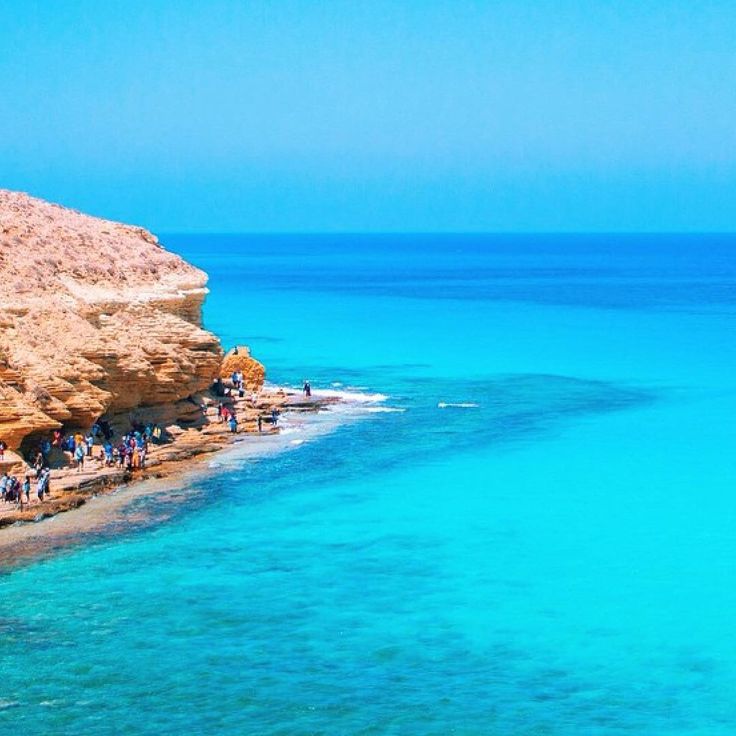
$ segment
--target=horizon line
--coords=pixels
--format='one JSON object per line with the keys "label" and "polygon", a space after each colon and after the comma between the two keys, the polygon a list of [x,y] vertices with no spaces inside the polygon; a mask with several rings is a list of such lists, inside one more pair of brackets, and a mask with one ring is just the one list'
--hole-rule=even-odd
{"label": "horizon line", "polygon": [[468,236],[641,236],[736,236],[736,230],[613,230],[607,231],[587,230],[518,230],[514,231],[496,230],[459,230],[455,231],[445,230],[387,230],[383,231],[359,230],[330,231],[326,230],[286,230],[282,231],[270,230],[195,230],[151,229],[152,233],[164,236],[196,236],[200,235],[207,236],[215,235],[222,236],[251,236],[260,237],[267,236],[280,237],[303,236]]}

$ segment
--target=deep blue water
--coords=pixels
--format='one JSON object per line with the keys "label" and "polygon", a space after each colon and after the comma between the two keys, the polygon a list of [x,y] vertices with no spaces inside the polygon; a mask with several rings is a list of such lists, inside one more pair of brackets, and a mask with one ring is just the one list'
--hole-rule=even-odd
{"label": "deep blue water", "polygon": [[212,275],[205,324],[228,343],[247,342],[268,367],[270,381],[387,395],[380,408],[276,456],[229,465],[199,484],[169,522],[91,544],[0,577],[0,733],[45,734],[733,734],[736,728],[736,645],[732,621],[736,603],[736,376],[736,237],[730,236],[168,236],[163,241]]}

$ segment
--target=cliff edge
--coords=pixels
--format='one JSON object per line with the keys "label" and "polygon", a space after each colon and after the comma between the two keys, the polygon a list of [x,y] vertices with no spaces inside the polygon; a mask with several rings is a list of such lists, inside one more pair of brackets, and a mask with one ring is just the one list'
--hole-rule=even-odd
{"label": "cliff edge", "polygon": [[13,449],[29,449],[55,428],[88,428],[99,416],[129,413],[141,407],[165,407],[169,421],[193,411],[188,397],[209,387],[214,377],[219,375],[223,354],[218,338],[201,327],[201,310],[206,291],[207,274],[164,249],[152,234],[141,228],[96,218],[16,192],[0,190],[0,437]]}

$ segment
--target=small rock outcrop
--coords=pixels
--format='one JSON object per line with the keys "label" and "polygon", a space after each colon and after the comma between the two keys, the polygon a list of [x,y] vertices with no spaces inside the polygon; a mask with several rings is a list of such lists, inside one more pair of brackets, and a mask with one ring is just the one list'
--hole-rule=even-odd
{"label": "small rock outcrop", "polygon": [[88,427],[97,417],[134,411],[140,407],[167,406],[170,415],[178,401],[192,410],[188,397],[207,388],[220,372],[223,354],[218,339],[201,327],[201,310],[206,291],[206,274],[163,248],[152,234],[140,228],[95,218],[19,193],[0,189],[0,437],[14,450],[63,425],[66,429]]}
{"label": "small rock outcrop", "polygon": [[220,377],[224,379],[228,379],[236,372],[241,372],[243,376],[243,383],[246,389],[250,391],[258,390],[263,385],[265,377],[265,368],[261,363],[252,357],[247,346],[237,346],[229,351],[225,356],[220,369]]}

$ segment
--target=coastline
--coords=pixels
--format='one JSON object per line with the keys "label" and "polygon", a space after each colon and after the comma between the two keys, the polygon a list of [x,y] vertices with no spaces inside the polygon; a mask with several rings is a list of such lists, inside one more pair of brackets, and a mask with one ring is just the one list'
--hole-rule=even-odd
{"label": "coastline", "polygon": [[[290,418],[302,414],[315,416],[345,400],[337,391],[322,392],[264,386],[266,370],[245,345],[235,345],[226,353],[218,336],[204,328],[203,308],[207,290],[208,274],[163,247],[156,236],[142,228],[97,218],[18,192],[0,189],[0,234],[3,256],[0,271],[0,470],[2,481],[0,507],[0,571],[49,550],[81,543],[86,536],[115,525],[116,513],[145,495],[178,497],[173,489],[181,488],[210,469],[227,462],[224,450],[231,447],[238,458],[256,457],[305,441],[285,436]],[[376,397],[352,394],[358,404]]]}
{"label": "coastline", "polygon": [[[85,544],[166,522],[177,513],[182,504],[204,492],[201,484],[209,477],[280,452],[296,449],[307,442],[361,416],[369,415],[372,407],[386,399],[383,395],[315,389],[311,398],[302,397],[294,388],[267,386],[259,395],[256,407],[249,408],[250,413],[276,407],[281,413],[278,428],[261,432],[244,430],[232,435],[217,421],[205,425],[209,431],[188,430],[200,434],[194,442],[192,436],[180,437],[152,452],[149,467],[131,474],[117,469],[103,471],[73,483],[75,470],[65,470],[67,477],[72,476],[69,489],[53,497],[51,503],[37,504],[21,515],[11,510],[0,510],[0,575]],[[155,500],[156,511],[132,509],[140,500]],[[247,399],[235,400],[248,403]]]}
{"label": "coastline", "polygon": [[[296,415],[315,415],[340,402],[340,398],[330,395],[301,396],[292,389],[274,386],[262,389],[255,400],[234,397],[231,404],[245,420],[237,433],[230,433],[226,423],[217,421],[215,400],[211,399],[201,427],[186,429],[170,427],[173,435],[170,442],[152,447],[145,469],[133,471],[105,467],[97,457],[91,462],[100,463],[94,469],[79,472],[71,468],[55,469],[52,473],[50,498],[41,502],[35,500],[35,482],[32,491],[32,504],[21,512],[15,504],[0,502],[0,571],[6,571],[42,554],[81,543],[91,534],[98,533],[111,523],[115,514],[137,499],[154,494],[162,495],[185,486],[218,466],[214,458],[247,443],[247,457],[260,457],[272,451],[274,439],[281,437]],[[279,412],[279,426],[265,425],[261,433],[257,428],[257,417],[274,409]],[[105,504],[89,504],[99,499],[107,499]]]}

